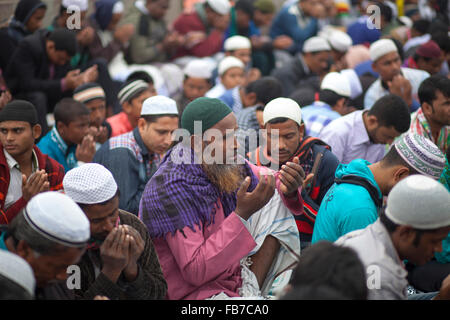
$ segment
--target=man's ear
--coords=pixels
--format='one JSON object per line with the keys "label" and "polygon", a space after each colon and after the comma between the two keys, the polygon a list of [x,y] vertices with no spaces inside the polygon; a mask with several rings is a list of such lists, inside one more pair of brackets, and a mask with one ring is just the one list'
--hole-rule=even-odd
{"label": "man's ear", "polygon": [[147,121],[143,118],[142,117],[138,119],[137,126],[138,127],[140,131],[144,130],[147,125]]}
{"label": "man's ear", "polygon": [[255,92],[249,92],[251,93],[246,93],[246,97],[248,105],[251,106],[256,105],[257,101],[257,96]]}
{"label": "man's ear", "polygon": [[33,261],[31,260],[35,259],[34,252],[30,247],[24,240],[20,240],[17,244],[15,248],[15,253],[21,257],[28,262]]}
{"label": "man's ear", "polygon": [[372,62],[372,68],[375,72],[379,73],[377,68],[377,64],[374,62]]}
{"label": "man's ear", "polygon": [[132,110],[132,106],[130,102],[127,101],[123,103],[122,106],[123,111],[128,115],[129,114],[131,114]]}
{"label": "man's ear", "polygon": [[423,111],[423,113],[427,116],[431,115],[433,113],[433,109],[432,105],[431,105],[427,102],[423,102],[425,103],[422,103],[421,107]]}
{"label": "man's ear", "polygon": [[66,126],[62,121],[58,121],[56,124],[56,126],[57,130],[60,135],[64,135],[65,130]]}
{"label": "man's ear", "polygon": [[299,126],[299,131],[300,137],[302,140],[305,134],[305,124],[303,123]]}
{"label": "man's ear", "polygon": [[50,40],[47,40],[46,43],[46,47],[47,53],[48,53],[55,50],[55,45],[54,41]]}
{"label": "man's ear", "polygon": [[394,173],[394,179],[397,184],[400,180],[401,180],[409,176],[410,174],[410,169],[404,166],[399,166]]}
{"label": "man's ear", "polygon": [[398,226],[395,232],[396,232],[399,239],[402,240],[403,243],[412,243],[415,237],[415,231],[411,226],[401,225],[399,226]]}
{"label": "man's ear", "polygon": [[33,126],[32,130],[34,139],[38,139],[41,136],[42,132],[42,126],[41,128],[40,124],[37,124]]}

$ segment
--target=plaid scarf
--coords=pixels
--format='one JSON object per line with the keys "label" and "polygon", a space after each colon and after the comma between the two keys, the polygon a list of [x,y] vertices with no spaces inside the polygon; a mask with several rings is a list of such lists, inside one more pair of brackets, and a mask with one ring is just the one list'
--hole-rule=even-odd
{"label": "plaid scarf", "polygon": [[449,130],[450,126],[443,126],[439,134],[437,142],[433,137],[430,126],[423,112],[421,107],[412,117],[410,129],[411,132],[416,133],[427,138],[435,143],[441,151],[445,153],[450,144],[450,134]]}
{"label": "plaid scarf", "polygon": [[[226,217],[236,209],[236,191],[230,194],[224,193],[211,183],[191,148],[179,143],[168,151],[159,168],[147,185],[141,200],[139,216],[147,227],[151,238],[163,237],[170,232],[174,234],[177,230],[181,230],[188,225],[195,233],[194,224],[199,226],[214,223],[214,218],[217,208],[217,200],[221,202]],[[251,177],[250,191],[254,190],[258,181],[247,162],[244,166],[246,175]],[[182,158],[182,163],[173,161],[176,157]]]}

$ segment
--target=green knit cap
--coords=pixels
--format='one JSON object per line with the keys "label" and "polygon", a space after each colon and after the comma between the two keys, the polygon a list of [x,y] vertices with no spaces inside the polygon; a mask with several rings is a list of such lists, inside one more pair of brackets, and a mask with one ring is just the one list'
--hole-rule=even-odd
{"label": "green knit cap", "polygon": [[229,114],[233,111],[224,103],[221,100],[213,98],[201,97],[194,100],[188,104],[182,114],[181,119],[181,128],[188,130],[192,134],[194,134],[194,121],[202,121],[202,133],[209,129],[219,122]]}
{"label": "green knit cap", "polygon": [[265,14],[270,13],[274,13],[275,11],[275,6],[272,0],[258,0],[254,2],[254,8],[259,10],[260,11]]}

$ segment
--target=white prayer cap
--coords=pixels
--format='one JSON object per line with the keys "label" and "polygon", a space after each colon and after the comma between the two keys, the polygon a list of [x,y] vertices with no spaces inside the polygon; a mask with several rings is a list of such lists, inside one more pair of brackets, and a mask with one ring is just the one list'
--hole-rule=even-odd
{"label": "white prayer cap", "polygon": [[220,62],[218,66],[218,72],[219,76],[221,76],[229,69],[234,67],[238,67],[244,69],[245,67],[242,61],[239,59],[233,56],[228,56],[223,59]]}
{"label": "white prayer cap", "polygon": [[124,9],[124,6],[122,2],[120,1],[119,1],[115,3],[113,7],[112,12],[114,14],[118,14],[123,13]]}
{"label": "white prayer cap", "polygon": [[346,70],[341,70],[340,74],[347,78],[348,83],[349,81],[350,89],[350,97],[351,99],[355,99],[357,97],[361,94],[362,94],[363,90],[360,79],[356,73],[353,69],[344,69]]}
{"label": "white prayer cap", "polygon": [[303,47],[303,52],[306,53],[313,52],[328,51],[332,50],[328,42],[325,38],[319,37],[311,37],[304,42]]}
{"label": "white prayer cap", "polygon": [[343,96],[349,98],[351,94],[350,84],[347,78],[343,75],[337,72],[329,72],[323,79],[321,84],[320,89],[323,90],[327,89],[332,91],[341,96]]}
{"label": "white prayer cap", "polygon": [[269,102],[265,107],[263,113],[263,121],[264,125],[270,121],[276,118],[287,118],[292,120],[301,125],[302,118],[300,106],[293,100],[289,98],[276,98]]}
{"label": "white prayer cap", "polygon": [[221,15],[229,14],[231,7],[229,0],[207,0],[208,5],[217,13]]}
{"label": "white prayer cap", "polygon": [[238,35],[229,38],[225,40],[224,45],[224,50],[227,51],[232,51],[242,49],[249,49],[251,48],[251,44],[250,40],[246,37]]}
{"label": "white prayer cap", "polygon": [[388,39],[381,39],[371,44],[369,51],[370,55],[370,59],[374,62],[386,54],[393,52],[398,52],[397,48],[395,44],[392,40]]}
{"label": "white prayer cap", "polygon": [[160,96],[154,96],[146,99],[143,103],[141,111],[141,116],[150,115],[167,115],[169,114],[178,115],[178,109],[176,103],[173,99],[164,96],[158,95]]}
{"label": "white prayer cap", "polygon": [[386,211],[386,216],[395,223],[401,225],[407,225],[417,229],[430,230],[450,226],[450,193],[441,183],[429,177],[422,175],[412,175],[402,180],[394,186],[388,196]]}
{"label": "white prayer cap", "polygon": [[[57,242],[65,246],[78,247],[85,244],[88,240],[90,236],[90,225],[88,220],[79,206],[67,195],[57,192],[50,191],[38,194],[29,201],[24,212],[24,217],[27,222],[34,230],[50,240]],[[97,178],[92,176],[92,181]]]}
{"label": "white prayer cap", "polygon": [[87,11],[88,9],[88,0],[62,0],[62,6],[68,9],[71,7],[75,7],[79,8],[80,11]]}
{"label": "white prayer cap", "polygon": [[334,31],[330,32],[327,38],[332,48],[340,52],[347,52],[347,50],[353,45],[352,40],[350,36],[346,33],[342,31],[338,30],[332,30]]}
{"label": "white prayer cap", "polygon": [[36,282],[33,271],[29,264],[25,260],[19,256],[8,251],[0,249],[0,275],[4,276],[23,288],[33,297],[34,297],[35,288]]}
{"label": "white prayer cap", "polygon": [[116,195],[118,188],[112,173],[108,169],[101,165],[96,163],[86,163],[67,172],[64,177],[63,182],[63,187],[66,194],[77,203],[82,204],[97,204],[102,203],[111,199]]}
{"label": "white prayer cap", "polygon": [[212,71],[211,64],[208,62],[202,59],[194,59],[189,62],[184,69],[184,74],[189,77],[193,78],[210,79],[212,76]]}

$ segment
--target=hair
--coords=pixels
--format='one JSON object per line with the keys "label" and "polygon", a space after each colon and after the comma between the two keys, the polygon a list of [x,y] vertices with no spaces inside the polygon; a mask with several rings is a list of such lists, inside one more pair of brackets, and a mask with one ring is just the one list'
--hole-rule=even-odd
{"label": "hair", "polygon": [[8,229],[7,234],[11,236],[14,241],[16,247],[18,243],[21,240],[25,241],[30,248],[34,251],[40,254],[45,255],[54,255],[64,251],[67,247],[60,244],[47,238],[41,234],[31,227],[24,217],[23,212],[13,219]]}
{"label": "hair", "polygon": [[18,284],[12,280],[0,274],[0,300],[32,300],[33,298],[28,291]]}
{"label": "hair", "polygon": [[324,286],[335,290],[351,299],[366,300],[367,298],[366,273],[363,265],[356,252],[351,248],[339,246],[327,241],[320,241],[304,250],[294,271],[290,283],[294,288],[313,287]]}
{"label": "hair", "polygon": [[81,116],[85,116],[85,115],[89,116],[90,111],[86,105],[82,103],[71,98],[64,98],[56,104],[54,111],[55,125],[59,122],[63,122],[66,126]]}
{"label": "hair", "polygon": [[238,0],[235,5],[234,7],[236,11],[241,11],[247,14],[250,18],[251,19],[253,19],[254,11],[253,1],[249,0]]}
{"label": "hair", "polygon": [[432,101],[436,100],[436,92],[439,91],[446,97],[450,97],[450,79],[440,74],[435,75],[431,76],[424,80],[420,85],[418,91],[419,100],[421,104],[427,103],[432,105]]}
{"label": "hair", "polygon": [[[207,81],[208,85],[212,85],[213,81],[213,79],[211,78],[199,78],[204,80]],[[188,79],[192,77],[187,76],[189,75],[184,75],[184,81],[188,80]]]}
{"label": "hair", "polygon": [[141,118],[143,118],[147,123],[148,124],[157,122],[159,118],[166,117],[170,117],[172,118],[179,117],[179,115],[173,114],[160,114],[156,115],[142,115]]}
{"label": "hair", "polygon": [[405,161],[398,152],[395,146],[396,145],[392,145],[388,152],[386,154],[382,159],[380,163],[382,167],[386,167],[390,168],[391,167],[400,165],[406,167],[409,171],[409,175],[415,174],[419,174],[419,172]]}
{"label": "hair", "polygon": [[409,129],[410,125],[410,111],[404,100],[398,96],[393,94],[389,94],[382,97],[376,101],[372,107],[368,112],[368,115],[374,115],[377,119],[380,126],[390,127],[393,126],[395,130],[401,133],[405,132]]}
{"label": "hair", "polygon": [[63,28],[58,28],[49,34],[48,39],[49,40],[54,42],[56,52],[57,51],[66,51],[70,56],[74,56],[76,54],[78,45],[77,43],[76,34],[74,31]]}
{"label": "hair", "polygon": [[335,106],[338,101],[343,98],[347,100],[350,98],[346,97],[345,97],[334,92],[328,89],[324,89],[326,90],[321,90],[319,93],[319,100],[326,103],[331,106]]}
{"label": "hair", "polygon": [[[294,120],[284,117],[279,117],[272,119],[267,123],[271,124],[274,124],[283,123],[289,120]],[[294,122],[297,126],[298,127],[300,127],[297,122],[294,121]],[[301,122],[303,125],[303,120]]]}
{"label": "hair", "polygon": [[381,2],[377,2],[375,5],[379,7],[380,11],[380,15],[385,18],[385,20],[389,23],[392,21],[393,17],[392,9],[387,5]]}
{"label": "hair", "polygon": [[[381,222],[388,232],[390,234],[392,234],[399,226],[399,225],[395,223],[386,216],[385,209],[383,209],[385,208],[381,209],[379,214],[379,218]],[[420,229],[413,228],[413,229],[416,234],[413,243],[414,247],[418,247],[420,243],[421,238],[423,234],[428,233],[434,232],[437,230],[433,229],[434,230],[428,229],[424,230]]]}
{"label": "hair", "polygon": [[292,287],[287,293],[280,298],[280,300],[350,300],[346,293],[339,291],[332,287],[325,285],[313,286],[312,285],[299,287],[297,286]]}
{"label": "hair", "polygon": [[450,39],[447,32],[443,32],[439,31],[432,34],[431,39],[436,42],[443,52],[449,53],[450,51]]}
{"label": "hair", "polygon": [[422,19],[420,19],[413,22],[412,28],[422,35],[427,34],[430,26],[430,22],[428,20]]}
{"label": "hair", "polygon": [[[138,70],[133,72],[126,78],[126,83],[130,83],[136,80],[142,80],[150,84],[154,84],[154,81],[150,74],[147,72],[142,70]],[[158,0],[153,0],[156,1]]]}
{"label": "hair", "polygon": [[266,76],[252,82],[246,86],[245,91],[247,93],[255,93],[257,102],[259,102],[265,105],[274,99],[282,96],[283,88],[281,82],[277,79],[273,77]]}

